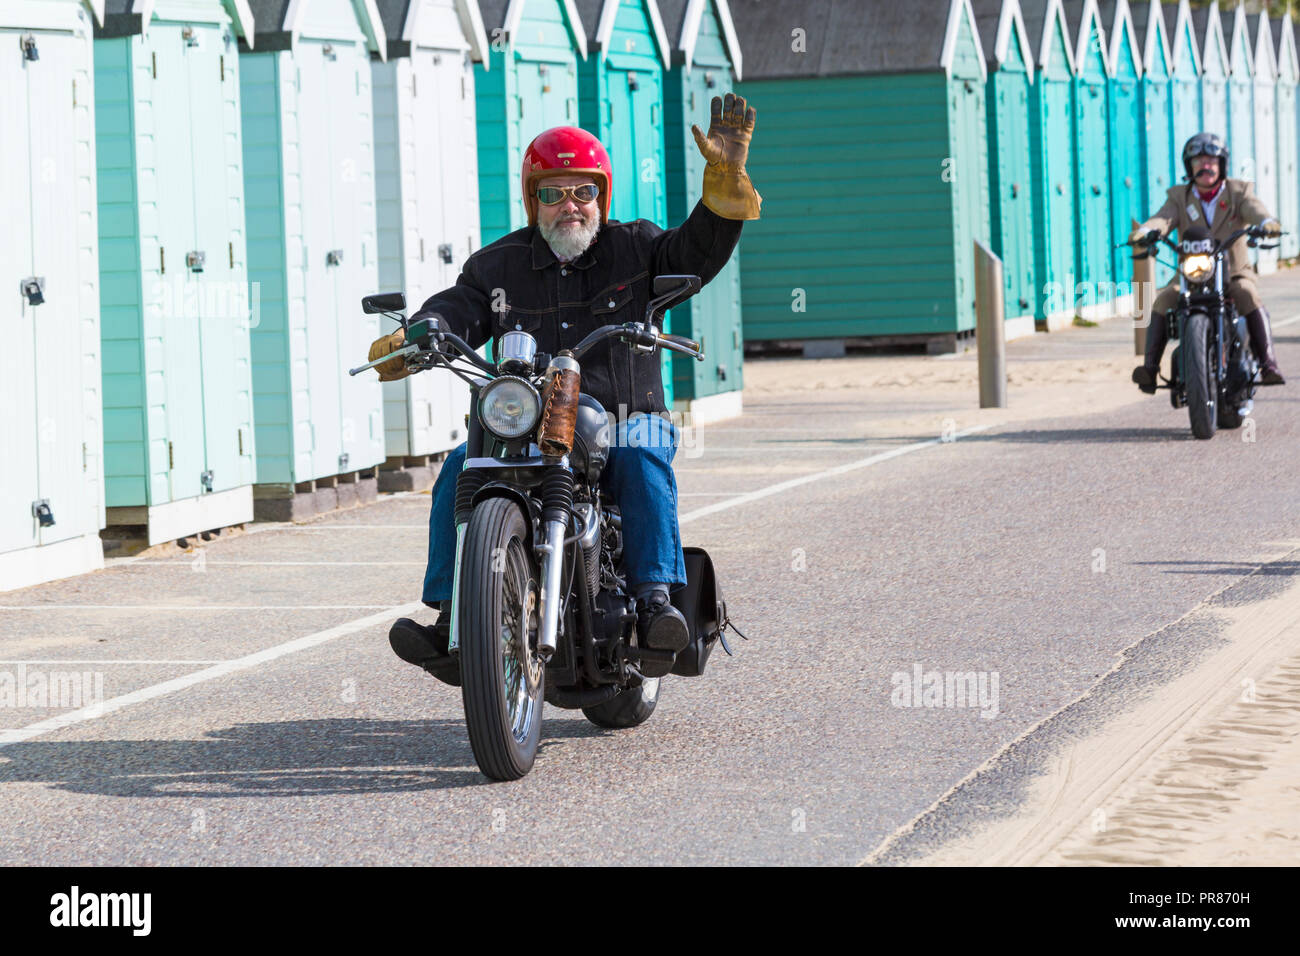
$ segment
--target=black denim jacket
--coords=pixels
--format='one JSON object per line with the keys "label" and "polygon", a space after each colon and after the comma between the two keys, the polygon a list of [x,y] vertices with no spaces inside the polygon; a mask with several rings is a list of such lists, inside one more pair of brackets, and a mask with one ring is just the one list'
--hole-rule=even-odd
{"label": "black denim jacket", "polygon": [[[739,239],[743,221],[723,219],[699,202],[683,225],[666,231],[644,218],[625,223],[611,220],[601,227],[591,246],[574,261],[561,265],[535,225],[520,229],[471,254],[454,286],[428,298],[413,318],[437,314],[455,332],[476,348],[514,328],[527,331],[537,339],[538,350],[552,354],[578,344],[588,333],[603,325],[643,320],[656,274],[695,274],[708,284],[726,264]],[[665,412],[660,354],[638,354],[622,341],[613,340],[590,349],[581,359],[581,390],[600,401],[608,412],[623,417],[636,411]]]}

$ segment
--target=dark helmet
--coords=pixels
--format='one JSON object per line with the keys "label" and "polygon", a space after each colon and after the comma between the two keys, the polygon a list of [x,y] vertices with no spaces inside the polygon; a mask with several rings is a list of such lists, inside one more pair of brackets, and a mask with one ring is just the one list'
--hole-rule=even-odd
{"label": "dark helmet", "polygon": [[1229,152],[1228,148],[1217,135],[1207,132],[1200,132],[1188,139],[1182,151],[1182,157],[1187,181],[1193,181],[1191,165],[1193,159],[1199,156],[1207,155],[1219,158],[1220,162],[1220,172],[1217,182],[1226,178],[1228,168]]}

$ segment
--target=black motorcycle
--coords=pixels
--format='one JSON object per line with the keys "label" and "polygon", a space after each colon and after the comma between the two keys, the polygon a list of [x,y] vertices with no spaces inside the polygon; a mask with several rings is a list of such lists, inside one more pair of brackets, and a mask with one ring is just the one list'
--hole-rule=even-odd
{"label": "black motorcycle", "polygon": [[466,723],[476,761],[488,778],[516,780],[531,770],[539,744],[543,702],[582,711],[596,725],[611,728],[635,727],[649,718],[658,704],[662,676],[700,676],[716,643],[731,653],[723,632],[730,624],[709,556],[702,548],[684,547],[687,584],[670,598],[689,624],[690,643],[679,653],[638,646],[635,600],[621,568],[622,532],[619,508],[602,496],[600,480],[610,446],[611,425],[601,403],[579,391],[582,355],[600,343],[616,338],[642,353],[667,348],[704,360],[699,343],[659,331],[663,313],[701,288],[698,276],[656,276],[645,321],[600,327],[572,349],[551,356],[537,352],[537,341],[525,331],[509,331],[499,340],[496,362],[487,361],[436,319],[407,320],[403,293],[366,296],[363,311],[389,315],[405,328],[405,347],[351,371],[351,375],[400,356],[412,372],[442,366],[468,382],[472,392],[465,465],[457,480],[455,514],[457,538],[449,648],[459,664]]}
{"label": "black motorcycle", "polygon": [[1134,258],[1155,257],[1155,244],[1161,240],[1177,253],[1180,294],[1177,305],[1167,314],[1169,337],[1180,342],[1173,353],[1171,378],[1159,388],[1169,388],[1173,408],[1187,407],[1193,436],[1198,439],[1211,439],[1218,428],[1237,429],[1253,409],[1253,397],[1260,384],[1258,380],[1259,365],[1251,350],[1244,317],[1238,315],[1226,288],[1227,249],[1241,236],[1249,235],[1248,245],[1255,248],[1265,233],[1254,224],[1234,232],[1220,242],[1203,230],[1190,230],[1176,243],[1154,230],[1134,243],[1140,250]]}

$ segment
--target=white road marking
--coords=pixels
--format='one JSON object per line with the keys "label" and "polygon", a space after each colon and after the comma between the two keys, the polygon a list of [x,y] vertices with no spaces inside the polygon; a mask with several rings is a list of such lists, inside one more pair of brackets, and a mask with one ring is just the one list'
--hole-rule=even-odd
{"label": "white road marking", "polygon": [[[679,517],[679,525],[703,517],[785,491],[798,486],[849,472],[939,444],[951,443],[942,436],[896,448],[842,465],[794,478],[689,512]],[[953,440],[993,427],[992,423],[971,427],[954,433]]]}
{"label": "white road marking", "polygon": [[424,606],[420,601],[388,608],[380,612],[290,641],[180,677],[142,688],[78,710],[46,719],[25,727],[0,731],[0,747],[23,741],[76,724],[96,719],[134,704],[162,696],[263,664],[293,653],[312,648],[371,626],[389,623],[394,617],[414,612]]}
{"label": "white road marking", "polygon": [[[313,561],[217,561],[204,559],[203,567],[231,566],[235,567],[252,566],[256,567],[269,566],[299,566],[380,567],[411,566],[426,567],[428,562],[400,561],[381,562]],[[195,556],[183,555],[172,559],[157,560],[153,559],[137,562],[142,565],[163,566],[190,568],[194,566]]]}
{"label": "white road marking", "polygon": [[145,659],[126,659],[120,660],[108,659],[86,660],[0,660],[0,664],[7,665],[15,664],[64,665],[111,665],[115,664],[140,665],[214,664],[223,663],[231,659],[191,659],[169,660]]}
{"label": "white road marking", "polygon": [[1300,322],[1300,314],[1298,314],[1279,322],[1272,323],[1272,328],[1278,328]]}
{"label": "white road marking", "polygon": [[66,610],[187,611],[242,611],[287,610],[303,611],[308,610],[373,610],[385,607],[387,605],[328,605],[306,606],[295,605],[275,606],[186,605],[111,605],[67,604],[39,604],[37,605],[0,605],[0,611],[10,610],[17,611]]}

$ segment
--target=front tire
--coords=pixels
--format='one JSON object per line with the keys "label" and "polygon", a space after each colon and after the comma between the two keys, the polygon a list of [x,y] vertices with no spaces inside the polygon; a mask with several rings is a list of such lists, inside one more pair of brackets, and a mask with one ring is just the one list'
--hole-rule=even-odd
{"label": "front tire", "polygon": [[593,723],[599,726],[612,729],[624,729],[634,727],[649,719],[656,707],[660,691],[661,678],[648,678],[637,686],[623,690],[610,700],[596,706],[583,708],[584,715]]}
{"label": "front tire", "polygon": [[1188,316],[1183,329],[1183,343],[1185,358],[1186,397],[1192,433],[1196,439],[1211,439],[1216,432],[1218,398],[1215,371],[1210,355],[1209,317],[1204,313],[1197,312]]}
{"label": "front tire", "polygon": [[540,590],[536,571],[526,547],[527,522],[516,502],[505,498],[490,498],[476,507],[466,528],[462,559],[458,623],[463,702],[469,739],[476,761],[484,774],[493,780],[515,780],[527,774],[533,765],[540,740],[545,670],[536,653]]}

